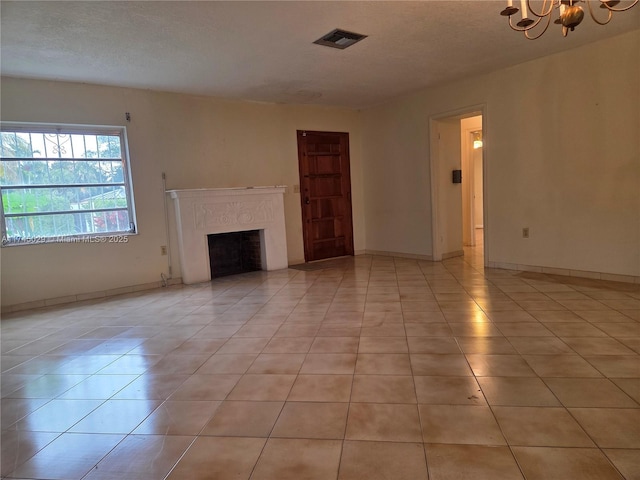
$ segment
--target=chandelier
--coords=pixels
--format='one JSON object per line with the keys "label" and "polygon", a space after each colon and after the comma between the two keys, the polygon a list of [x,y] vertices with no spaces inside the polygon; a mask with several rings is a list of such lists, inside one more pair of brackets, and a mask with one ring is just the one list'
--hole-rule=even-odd
{"label": "chandelier", "polygon": [[[513,30],[523,32],[528,39],[537,39],[545,33],[551,22],[554,10],[558,12],[558,16],[554,23],[561,25],[563,36],[567,36],[568,32],[573,30],[580,24],[584,17],[584,8],[579,5],[585,3],[593,21],[600,25],[609,23],[614,12],[619,12],[628,10],[637,4],[639,0],[633,0],[619,6],[622,0],[542,0],[539,12],[531,4],[531,0],[521,0],[521,8],[513,7],[513,0],[507,0],[507,7],[499,13],[508,17],[509,25]],[[594,12],[593,2],[599,3],[600,8],[607,11],[601,20]],[[511,16],[521,11],[521,20],[514,25]],[[540,25],[536,32],[531,31]]]}

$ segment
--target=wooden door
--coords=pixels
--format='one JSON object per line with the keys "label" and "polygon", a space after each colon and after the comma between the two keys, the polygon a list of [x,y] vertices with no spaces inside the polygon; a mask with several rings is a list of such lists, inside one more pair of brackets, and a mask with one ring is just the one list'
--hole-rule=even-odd
{"label": "wooden door", "polygon": [[353,238],[349,149],[348,133],[297,131],[300,180],[300,187],[305,257],[306,262],[347,255],[354,255]]}

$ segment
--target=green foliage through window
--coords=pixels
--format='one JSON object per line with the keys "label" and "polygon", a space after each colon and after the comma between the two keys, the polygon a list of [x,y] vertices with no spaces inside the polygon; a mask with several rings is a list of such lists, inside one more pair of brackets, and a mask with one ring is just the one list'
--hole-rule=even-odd
{"label": "green foliage through window", "polygon": [[54,241],[64,237],[119,233],[131,233],[135,231],[132,208],[131,193],[126,166],[124,129],[117,129],[32,126],[3,125],[0,134],[0,187],[2,191],[3,243],[30,243],[40,241]]}

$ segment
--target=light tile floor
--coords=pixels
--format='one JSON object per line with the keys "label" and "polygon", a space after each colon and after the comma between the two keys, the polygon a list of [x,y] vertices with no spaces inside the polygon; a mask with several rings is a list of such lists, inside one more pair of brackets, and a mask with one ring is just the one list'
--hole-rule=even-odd
{"label": "light tile floor", "polygon": [[6,315],[2,322],[2,473],[3,478],[115,480],[171,479],[366,480],[505,480],[640,479],[640,288],[632,285],[482,268],[482,255],[469,248],[466,257],[435,263],[397,258],[362,256],[343,260],[343,266],[314,271],[289,270],[238,275],[191,287],[174,287],[104,300]]}

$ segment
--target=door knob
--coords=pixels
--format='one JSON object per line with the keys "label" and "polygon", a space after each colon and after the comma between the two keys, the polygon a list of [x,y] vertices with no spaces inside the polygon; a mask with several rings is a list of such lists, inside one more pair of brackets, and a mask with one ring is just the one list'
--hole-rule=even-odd
{"label": "door knob", "polygon": [[309,197],[306,197],[305,200],[305,204],[308,204],[306,205],[310,204],[310,200]]}

